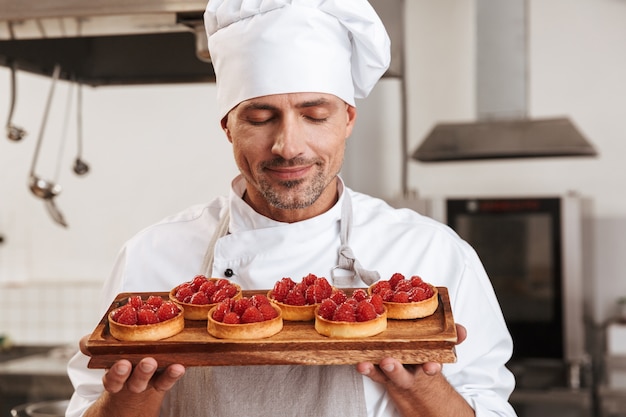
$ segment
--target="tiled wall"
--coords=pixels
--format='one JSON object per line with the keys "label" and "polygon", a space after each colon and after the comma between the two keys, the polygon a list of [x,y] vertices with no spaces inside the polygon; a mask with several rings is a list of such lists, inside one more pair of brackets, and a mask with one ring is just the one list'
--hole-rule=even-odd
{"label": "tiled wall", "polygon": [[28,283],[17,286],[0,286],[0,335],[8,336],[14,345],[52,345],[77,343],[82,336],[91,332],[99,319],[99,296],[101,289],[101,283]]}

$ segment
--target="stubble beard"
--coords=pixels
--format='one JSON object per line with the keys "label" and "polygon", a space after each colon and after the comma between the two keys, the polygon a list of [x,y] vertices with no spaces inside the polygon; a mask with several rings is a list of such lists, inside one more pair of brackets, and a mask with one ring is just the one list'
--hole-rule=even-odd
{"label": "stubble beard", "polygon": [[304,209],[316,202],[331,181],[335,178],[337,173],[333,173],[330,177],[324,174],[322,162],[317,161],[313,164],[317,169],[314,176],[310,180],[305,179],[282,181],[277,184],[266,180],[263,175],[264,169],[268,167],[289,166],[299,165],[303,162],[296,159],[288,161],[281,159],[271,161],[262,165],[259,169],[257,188],[267,203],[276,208],[286,210]]}

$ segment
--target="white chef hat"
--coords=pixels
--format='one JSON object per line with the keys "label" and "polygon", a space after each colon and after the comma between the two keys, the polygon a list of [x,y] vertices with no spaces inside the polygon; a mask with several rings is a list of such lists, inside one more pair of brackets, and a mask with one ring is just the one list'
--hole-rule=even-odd
{"label": "white chef hat", "polygon": [[256,97],[273,94],[299,92],[319,92],[333,94],[354,106],[356,98],[365,98],[389,66],[390,58],[390,40],[380,19],[367,0],[209,0],[204,16],[204,20],[209,42],[209,48],[216,76],[218,106],[221,118],[242,101]]}

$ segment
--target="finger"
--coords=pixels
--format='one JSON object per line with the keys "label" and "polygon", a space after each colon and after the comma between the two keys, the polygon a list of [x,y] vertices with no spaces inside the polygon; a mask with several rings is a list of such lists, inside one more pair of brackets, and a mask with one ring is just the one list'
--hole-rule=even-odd
{"label": "finger", "polygon": [[457,340],[457,344],[459,344],[463,342],[466,339],[467,335],[467,331],[465,327],[459,324],[456,324]]}
{"label": "finger", "polygon": [[441,363],[433,362],[429,362],[422,365],[422,369],[424,373],[430,376],[433,376],[441,372],[442,368],[442,364]]}
{"label": "finger", "polygon": [[120,360],[114,364],[105,374],[102,379],[105,390],[111,393],[116,393],[122,390],[125,384],[131,373],[132,367],[131,363],[126,360]]}
{"label": "finger", "polygon": [[383,384],[383,383],[387,382],[387,378],[381,370],[373,364],[369,362],[363,362],[356,365],[356,369],[360,374],[368,377],[375,382]]}
{"label": "finger", "polygon": [[393,358],[386,358],[380,361],[379,368],[388,380],[398,387],[405,389],[409,388],[413,385],[415,378],[415,372],[419,372],[419,369],[415,368],[413,372],[408,370],[397,360]]}
{"label": "finger", "polygon": [[166,391],[170,390],[177,381],[184,375],[185,371],[184,366],[177,364],[168,366],[165,370],[159,377],[155,379],[153,383],[153,387],[158,391]]}
{"label": "finger", "polygon": [[151,358],[143,358],[135,367],[132,372],[126,383],[126,386],[128,390],[134,393],[141,393],[147,389],[153,376],[157,369],[157,363],[155,359]]}

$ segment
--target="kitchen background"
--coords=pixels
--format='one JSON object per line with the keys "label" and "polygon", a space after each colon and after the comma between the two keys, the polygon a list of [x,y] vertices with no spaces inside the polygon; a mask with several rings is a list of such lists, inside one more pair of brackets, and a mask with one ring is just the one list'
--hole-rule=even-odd
{"label": "kitchen background", "polygon": [[[71,169],[76,152],[76,100],[70,110],[66,105],[69,82],[58,83],[37,165],[37,173],[62,185],[64,191],[54,200],[70,226],[64,229],[51,221],[42,201],[29,192],[27,182],[51,78],[17,72],[17,101],[12,121],[30,133],[20,143],[0,139],[0,334],[10,337],[14,344],[41,345],[73,344],[93,328],[101,313],[97,294],[123,242],[144,227],[190,205],[228,192],[229,180],[237,173],[228,143],[218,125],[213,84],[190,84],[83,88],[83,158],[91,167],[89,174],[77,177]],[[626,0],[530,0],[528,37],[529,93],[528,114],[533,117],[569,116],[597,149],[598,157],[522,159],[428,163],[412,161],[408,163],[408,188],[421,198],[460,196],[510,196],[563,195],[573,190],[585,199],[584,228],[584,295],[586,318],[599,327],[616,314],[618,298],[626,296],[626,199],[623,195],[626,176]],[[407,147],[411,152],[439,121],[471,121],[476,119],[475,2],[462,0],[406,0],[406,37]],[[359,122],[349,143],[343,176],[352,188],[391,200],[402,195],[402,79],[384,78],[368,99],[359,102]],[[0,66],[0,116],[9,113],[10,70]],[[65,117],[70,118],[66,135],[62,135]]]}

